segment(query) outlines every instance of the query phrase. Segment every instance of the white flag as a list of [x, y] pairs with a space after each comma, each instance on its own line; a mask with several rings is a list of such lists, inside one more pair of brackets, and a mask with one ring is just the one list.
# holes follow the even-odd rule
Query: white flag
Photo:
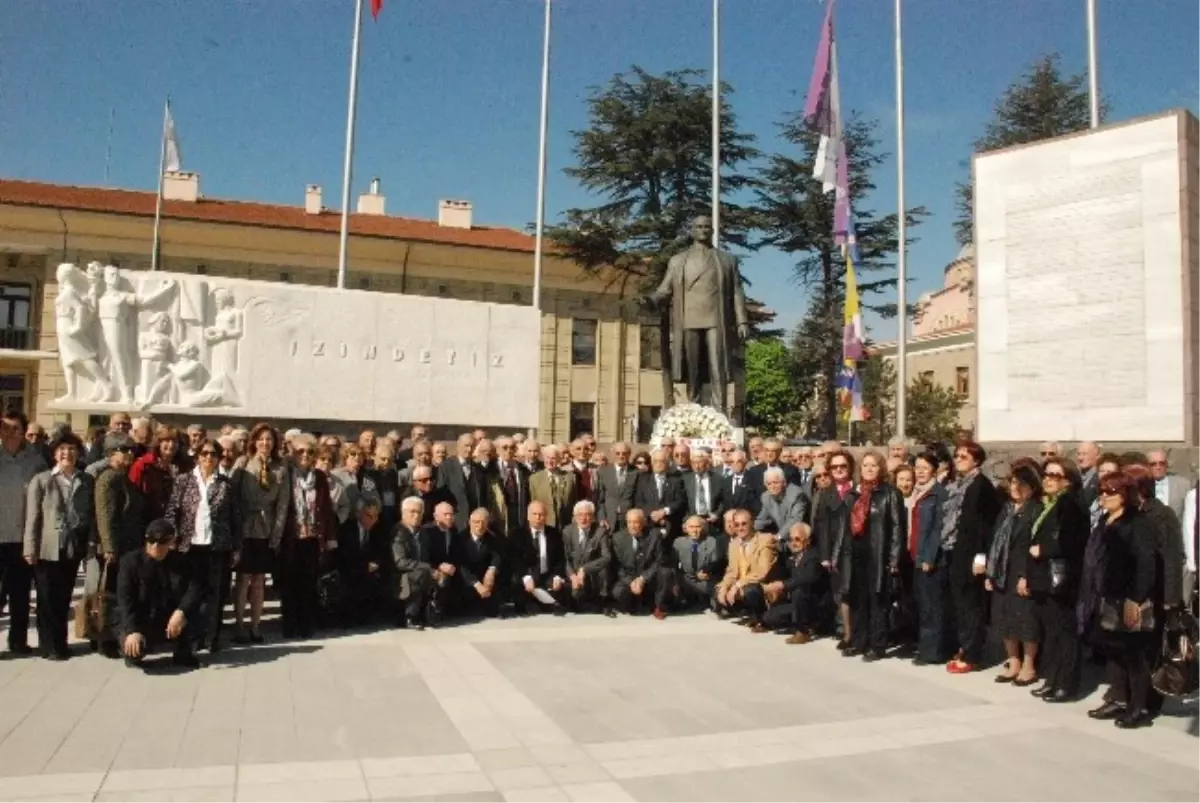
[[168, 103], [166, 110], [164, 128], [164, 169], [168, 171], [181, 171], [181, 151], [172, 115]]

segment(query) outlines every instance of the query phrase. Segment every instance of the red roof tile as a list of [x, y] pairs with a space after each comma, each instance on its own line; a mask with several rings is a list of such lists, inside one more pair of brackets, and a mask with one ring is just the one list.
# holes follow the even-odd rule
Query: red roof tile
[[[196, 202], [164, 201], [163, 219], [177, 219], [333, 233], [340, 232], [340, 213], [328, 210], [316, 215], [307, 213], [303, 207], [202, 198]], [[150, 192], [90, 187], [83, 187], [0, 179], [0, 204], [22, 205], [152, 217], [155, 211], [156, 194]], [[439, 226], [436, 221], [358, 214], [350, 214], [350, 233], [356, 236], [391, 238], [514, 251], [533, 252], [535, 241], [533, 237], [513, 229], [482, 227], [459, 229]]]

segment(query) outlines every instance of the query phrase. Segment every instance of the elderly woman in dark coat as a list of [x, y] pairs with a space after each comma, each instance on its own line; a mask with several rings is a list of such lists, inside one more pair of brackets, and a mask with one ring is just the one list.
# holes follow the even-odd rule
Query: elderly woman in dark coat
[[843, 543], [850, 524], [850, 512], [859, 496], [852, 481], [855, 463], [852, 455], [844, 450], [827, 454], [827, 463], [831, 479], [830, 484], [817, 493], [812, 506], [812, 524], [813, 540], [818, 550], [823, 567], [828, 571], [831, 594], [838, 603], [842, 627], [842, 638], [836, 646], [843, 652], [850, 651], [854, 624], [849, 601], [845, 596], [849, 589], [849, 580], [841, 575], [839, 562], [840, 556], [834, 554], [835, 546]]
[[1034, 524], [1042, 512], [1041, 496], [1042, 490], [1041, 479], [1033, 465], [1022, 465], [1013, 469], [1008, 485], [1008, 500], [997, 519], [990, 546], [985, 583], [987, 590], [992, 592], [992, 615], [1005, 647], [1006, 659], [1004, 671], [996, 677], [996, 682], [1025, 686], [1033, 684], [1037, 679], [1036, 659], [1040, 634], [1036, 612], [1028, 580], [1029, 552]]
[[944, 575], [947, 569], [941, 547], [942, 511], [947, 494], [946, 488], [937, 478], [940, 460], [931, 450], [918, 455], [914, 461], [915, 486], [906, 503], [908, 510], [909, 542], [912, 546], [913, 582], [918, 618], [918, 643], [914, 664], [921, 665], [944, 662], [946, 658], [945, 630], [943, 610], [947, 603], [943, 598]]
[[860, 480], [857, 495], [846, 516], [847, 526], [835, 534], [829, 559], [841, 577], [841, 594], [848, 603], [854, 625], [850, 647], [842, 653], [846, 656], [862, 655], [865, 661], [873, 661], [885, 657], [889, 632], [888, 617], [892, 592], [898, 578], [901, 551], [906, 542], [905, 506], [897, 489], [886, 481], [884, 458], [875, 452], [869, 452], [861, 457]]
[[196, 629], [202, 643], [207, 643], [210, 653], [218, 651], [223, 608], [227, 598], [231, 568], [240, 556], [241, 542], [240, 522], [237, 515], [238, 491], [231, 479], [217, 471], [223, 450], [217, 441], [207, 438], [197, 444], [194, 456], [195, 468], [176, 477], [164, 517], [175, 527], [178, 551], [186, 556], [191, 574], [200, 589], [201, 626]]
[[986, 595], [984, 579], [990, 537], [999, 508], [999, 499], [992, 484], [980, 470], [987, 454], [977, 442], [965, 440], [954, 449], [954, 479], [946, 483], [947, 498], [943, 507], [942, 548], [947, 566], [947, 579], [960, 650], [947, 665], [947, 671], [957, 675], [978, 670], [983, 659], [986, 619]]
[[312, 637], [318, 609], [318, 585], [321, 555], [336, 545], [337, 522], [328, 477], [315, 466], [316, 441], [311, 435], [302, 434], [293, 438], [291, 445], [293, 463], [289, 471], [290, 501], [280, 553], [281, 569], [279, 573], [283, 637]]

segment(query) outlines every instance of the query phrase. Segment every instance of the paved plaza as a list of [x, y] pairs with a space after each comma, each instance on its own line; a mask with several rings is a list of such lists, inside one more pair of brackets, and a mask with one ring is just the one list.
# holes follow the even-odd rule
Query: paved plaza
[[704, 615], [669, 619], [576, 617], [491, 621], [424, 632], [386, 631], [340, 634], [310, 642], [224, 651], [203, 671], [145, 674], [92, 654], [59, 664], [33, 659], [0, 661], [0, 798], [31, 800], [596, 800], [1196, 800], [1200, 794], [1195, 709], [1176, 704], [1151, 729], [1128, 733], [1086, 718], [1087, 703], [1049, 707], [1019, 689], [993, 684], [991, 671], [961, 678], [893, 659], [871, 665], [838, 656], [829, 640], [794, 647]]

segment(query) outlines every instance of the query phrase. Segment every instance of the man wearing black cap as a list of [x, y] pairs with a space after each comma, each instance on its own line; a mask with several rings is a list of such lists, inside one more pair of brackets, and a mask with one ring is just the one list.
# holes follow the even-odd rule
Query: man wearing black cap
[[197, 617], [203, 592], [192, 573], [188, 571], [185, 558], [174, 549], [175, 533], [173, 525], [164, 518], [150, 522], [145, 534], [143, 548], [128, 552], [120, 560], [117, 590], [118, 604], [115, 631], [127, 666], [141, 666], [145, 658], [158, 647], [174, 641], [173, 664], [194, 669], [201, 665], [193, 652], [189, 634], [191, 621]]
[[[95, 484], [95, 506], [100, 558], [111, 566], [123, 556], [141, 547], [143, 531], [143, 494], [127, 477], [132, 461], [132, 443], [128, 436], [118, 433], [110, 433], [105, 440], [107, 467], [99, 474]], [[101, 645], [105, 655], [111, 658], [118, 657], [117, 644], [110, 640]], [[110, 570], [107, 575], [107, 587], [109, 600], [116, 589], [115, 573]]]

